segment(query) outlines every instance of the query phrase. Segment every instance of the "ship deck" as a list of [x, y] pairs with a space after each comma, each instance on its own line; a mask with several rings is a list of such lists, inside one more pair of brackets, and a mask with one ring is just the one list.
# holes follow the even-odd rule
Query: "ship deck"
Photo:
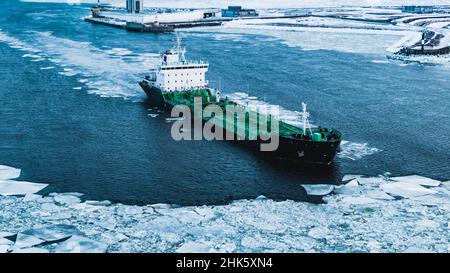
[[[253, 140], [257, 138], [262, 134], [277, 134], [281, 137], [296, 140], [302, 140], [320, 142], [337, 142], [341, 140], [341, 133], [334, 129], [323, 128], [319, 127], [306, 130], [284, 122], [269, 112], [265, 112], [265, 109], [255, 109], [237, 103], [227, 98], [222, 98], [216, 102], [216, 97], [212, 94], [210, 89], [201, 89], [197, 90], [191, 90], [187, 92], [163, 92], [163, 97], [166, 103], [172, 106], [185, 105], [191, 109], [194, 109], [194, 98], [198, 97], [202, 97], [202, 109], [208, 109], [209, 106], [218, 106], [222, 111], [209, 107], [209, 110], [215, 114], [206, 116], [200, 112], [202, 120], [213, 122], [216, 125], [228, 130], [232, 130], [239, 138], [247, 140]], [[275, 126], [274, 122], [278, 122], [278, 126]], [[194, 111], [194, 114], [199, 114]]]

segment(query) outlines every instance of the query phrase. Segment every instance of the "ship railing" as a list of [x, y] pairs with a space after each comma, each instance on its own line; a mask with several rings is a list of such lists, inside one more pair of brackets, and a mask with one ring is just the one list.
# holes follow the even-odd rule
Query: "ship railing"
[[148, 81], [154, 81], [152, 82], [156, 81], [156, 76], [147, 76], [144, 78]]

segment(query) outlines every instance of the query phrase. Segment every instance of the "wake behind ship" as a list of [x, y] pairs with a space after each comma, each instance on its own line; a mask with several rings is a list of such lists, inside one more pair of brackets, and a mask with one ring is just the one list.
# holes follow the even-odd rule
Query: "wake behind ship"
[[[306, 104], [303, 104], [302, 127], [290, 124], [269, 113], [243, 105], [226, 97], [222, 97], [219, 90], [210, 88], [205, 76], [209, 66], [207, 62], [185, 60], [185, 49], [181, 46], [178, 38], [176, 45], [173, 49], [165, 51], [161, 56], [161, 61], [157, 68], [152, 70], [149, 76], [139, 83], [148, 96], [151, 103], [166, 108], [172, 108], [178, 105], [184, 105], [194, 110], [194, 98], [201, 98], [203, 109], [212, 104], [221, 108], [225, 114], [229, 106], [238, 106], [245, 114], [247, 122], [243, 126], [237, 123], [236, 118], [230, 120], [226, 115], [210, 117], [200, 116], [205, 123], [215, 118], [214, 123], [223, 128], [225, 133], [231, 133], [242, 143], [251, 148], [258, 149], [262, 143], [266, 142], [259, 131], [248, 125], [252, 116], [264, 116], [270, 122], [277, 121], [279, 125], [276, 131], [272, 132], [279, 135], [279, 144], [276, 150], [268, 152], [280, 157], [308, 163], [328, 165], [332, 163], [340, 147], [342, 136], [339, 130], [319, 127], [312, 128], [308, 121], [309, 115], [306, 109]], [[256, 118], [256, 128], [260, 128], [259, 118]]]

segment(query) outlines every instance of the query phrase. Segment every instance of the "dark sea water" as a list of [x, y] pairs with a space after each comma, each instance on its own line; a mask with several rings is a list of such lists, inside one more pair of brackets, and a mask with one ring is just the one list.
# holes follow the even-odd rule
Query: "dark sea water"
[[118, 29], [84, 23], [81, 19], [90, 13], [88, 7], [62, 4], [24, 3], [10, 0], [0, 2], [0, 163], [24, 170], [20, 179], [51, 184], [48, 191], [74, 191], [86, 193], [86, 199], [105, 199], [126, 203], [216, 204], [263, 195], [276, 199], [306, 200], [301, 183], [338, 183], [344, 174], [359, 174], [376, 175], [390, 172], [394, 175], [417, 174], [439, 179], [450, 179], [450, 70], [445, 66], [404, 65], [375, 60], [385, 60], [385, 52], [356, 53], [327, 50], [303, 50], [299, 47], [289, 47], [280, 40], [253, 34], [229, 35], [195, 30], [181, 33], [190, 59], [207, 59], [210, 63], [209, 78], [214, 86], [220, 86], [225, 94], [241, 91], [290, 110], [300, 110], [302, 101], [308, 102], [314, 124], [341, 129], [347, 142], [343, 152], [332, 166], [322, 168], [303, 166], [261, 156], [232, 143], [199, 141], [175, 142], [170, 137], [171, 124], [166, 122], [169, 113], [161, 113], [156, 119], [148, 116], [150, 106], [137, 83], [157, 61], [159, 52], [172, 46], [173, 34], [160, 35], [131, 33]]

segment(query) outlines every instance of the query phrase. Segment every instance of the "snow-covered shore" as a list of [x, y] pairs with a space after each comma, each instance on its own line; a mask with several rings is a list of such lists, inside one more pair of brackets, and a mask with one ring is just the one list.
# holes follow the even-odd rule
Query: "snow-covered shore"
[[20, 170], [2, 165], [0, 171], [0, 252], [296, 252], [450, 252], [450, 221], [450, 182], [442, 182], [418, 176], [396, 177], [365, 177], [357, 175], [346, 175], [344, 186], [321, 185], [303, 185], [310, 195], [322, 195], [335, 191], [323, 199], [327, 202], [322, 204], [289, 201], [277, 202], [261, 196], [253, 200], [239, 200], [223, 206], [212, 206], [180, 207], [167, 204], [158, 204], [143, 206], [134, 206], [112, 203], [108, 201], [81, 201], [81, 193], [53, 193], [45, 197], [35, 193], [46, 185], [33, 183], [23, 184], [14, 180], [20, 175]]
[[[337, 1], [331, 0], [280, 0], [276, 1], [272, 0], [187, 0], [167, 0], [163, 1], [145, 1], [145, 7], [160, 7], [193, 8], [225, 7], [228, 5], [240, 5], [257, 8], [281, 8], [304, 7], [325, 7], [348, 6], [395, 5], [401, 5], [398, 0], [341, 0]], [[97, 3], [97, 0], [20, 0], [24, 2], [38, 2], [61, 3], [75, 4], [92, 3]], [[408, 0], [407, 3], [411, 5], [443, 5], [448, 4], [448, 1], [442, 0]], [[120, 7], [125, 7], [125, 0], [101, 0], [101, 2], [111, 4]]]

